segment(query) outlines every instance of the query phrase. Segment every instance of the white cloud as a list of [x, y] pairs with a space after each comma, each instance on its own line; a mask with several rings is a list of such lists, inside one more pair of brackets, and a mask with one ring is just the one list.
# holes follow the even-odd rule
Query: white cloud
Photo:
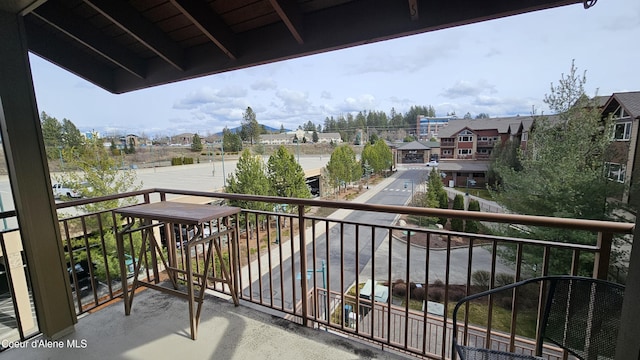
[[356, 98], [352, 97], [348, 97], [344, 99], [343, 103], [338, 105], [338, 109], [341, 112], [356, 112], [364, 110], [376, 109], [376, 100], [374, 96], [370, 94], [364, 94]]
[[251, 89], [253, 90], [260, 91], [264, 91], [273, 90], [277, 89], [277, 84], [273, 79], [269, 78], [264, 78], [266, 79], [261, 79], [251, 84]]
[[470, 97], [477, 96], [484, 93], [496, 93], [495, 86], [491, 84], [487, 81], [482, 78], [474, 83], [469, 81], [463, 80], [458, 81], [452, 86], [444, 90], [441, 95], [447, 98], [454, 99], [464, 97]]
[[294, 113], [298, 112], [305, 111], [311, 107], [311, 102], [310, 104], [308, 93], [304, 92], [287, 89], [282, 89], [276, 92], [276, 97], [280, 99], [283, 104], [284, 110]]

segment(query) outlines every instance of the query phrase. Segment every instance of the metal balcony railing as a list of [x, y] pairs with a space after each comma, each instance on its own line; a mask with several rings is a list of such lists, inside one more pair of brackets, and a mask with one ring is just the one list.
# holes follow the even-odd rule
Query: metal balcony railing
[[[85, 214], [80, 210], [83, 205], [133, 198], [140, 203], [171, 200], [218, 204], [222, 201], [246, 201], [271, 204], [272, 212], [244, 209], [239, 216], [240, 231], [237, 258], [231, 259], [226, 254], [222, 260], [238, 263], [237, 282], [240, 299], [278, 312], [287, 319], [308, 326], [342, 332], [376, 344], [419, 356], [441, 359], [450, 357], [452, 328], [450, 314], [455, 302], [465, 296], [507, 281], [516, 281], [532, 276], [549, 274], [554, 263], [570, 258], [567, 274], [578, 274], [588, 269], [593, 277], [606, 278], [609, 270], [612, 241], [615, 234], [631, 234], [634, 224], [623, 223], [383, 205], [162, 189], [150, 189], [94, 199], [75, 200], [57, 205], [60, 216], [60, 229], [77, 313], [82, 314], [120, 297], [123, 279], [130, 279], [130, 272], [121, 275], [116, 257], [115, 229], [123, 223], [110, 209]], [[513, 226], [524, 232], [530, 226], [552, 227], [562, 231], [581, 230], [594, 235], [593, 245], [559, 243], [523, 238], [447, 231], [442, 229], [402, 225], [399, 217], [413, 217], [420, 225], [421, 219], [440, 217], [480, 222], [486, 226]], [[527, 352], [534, 348], [529, 334], [516, 330], [517, 318], [511, 315], [511, 323], [504, 329], [486, 330], [487, 324], [470, 322], [462, 330], [480, 344], [490, 340], [495, 347]], [[163, 280], [163, 271], [150, 252], [138, 260], [132, 250], [141, 237], [134, 232], [125, 239], [127, 267], [133, 268], [142, 261], [143, 275], [148, 281]], [[198, 245], [193, 253], [181, 256], [192, 256], [197, 267], [207, 250]], [[208, 283], [211, 290], [229, 294], [232, 290], [213, 280]], [[511, 312], [508, 299], [498, 303], [490, 302], [484, 312], [501, 307]], [[561, 359], [563, 354], [550, 347], [545, 350], [546, 358]], [[218, 240], [225, 254], [232, 253], [224, 236]], [[355, 220], [348, 216], [349, 211], [366, 212], [367, 216]], [[213, 266], [210, 279], [218, 278], [219, 266]], [[178, 237], [190, 229], [175, 230]], [[5, 254], [5, 236], [0, 243]]]

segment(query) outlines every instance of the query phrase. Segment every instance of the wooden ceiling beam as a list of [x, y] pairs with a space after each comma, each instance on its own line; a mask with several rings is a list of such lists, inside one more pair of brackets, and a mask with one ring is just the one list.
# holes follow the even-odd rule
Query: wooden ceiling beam
[[238, 47], [235, 35], [223, 21], [220, 16], [215, 13], [208, 5], [200, 0], [171, 0], [171, 3], [185, 16], [206, 36], [214, 43], [231, 59], [235, 60], [238, 56]]
[[178, 70], [184, 71], [186, 67], [184, 59], [184, 53], [183, 49], [152, 23], [143, 17], [136, 9], [126, 2], [122, 0], [84, 0], [85, 3], [93, 8], [97, 11], [159, 56]]
[[96, 31], [88, 21], [73, 14], [73, 12], [63, 10], [58, 1], [49, 1], [36, 9], [31, 14], [38, 18], [51, 27], [69, 37], [139, 78], [143, 79], [145, 76], [145, 70], [144, 61], [133, 53], [122, 47], [118, 46], [109, 38], [105, 35]]
[[[110, 92], [114, 92], [114, 71], [104, 64], [97, 61], [87, 53], [82, 51], [44, 29], [39, 25], [35, 24], [35, 20], [31, 18], [36, 16], [32, 14], [25, 16], [25, 29], [29, 42], [29, 51], [86, 80]], [[126, 72], [131, 76], [131, 72]], [[135, 77], [139, 82], [139, 77]]]
[[272, 6], [283, 21], [299, 45], [304, 43], [303, 34], [303, 27], [302, 14], [300, 8], [295, 0], [269, 0]]

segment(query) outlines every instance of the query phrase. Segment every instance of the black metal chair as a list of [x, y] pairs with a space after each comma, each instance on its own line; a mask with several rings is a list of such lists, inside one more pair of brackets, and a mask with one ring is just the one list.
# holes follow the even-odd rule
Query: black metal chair
[[[542, 353], [543, 342], [548, 341], [567, 351], [572, 355], [582, 360], [614, 358], [624, 292], [624, 286], [603, 280], [573, 276], [547, 276], [528, 279], [501, 287], [492, 289], [468, 296], [462, 299], [455, 305], [453, 313], [453, 352], [458, 354], [462, 360], [476, 360], [539, 359]], [[457, 314], [462, 305], [476, 299], [501, 292], [515, 289], [531, 283], [542, 283], [545, 296], [543, 304], [543, 315], [538, 325], [535, 356], [468, 346], [459, 343], [458, 336]], [[491, 346], [489, 340], [485, 346]]]

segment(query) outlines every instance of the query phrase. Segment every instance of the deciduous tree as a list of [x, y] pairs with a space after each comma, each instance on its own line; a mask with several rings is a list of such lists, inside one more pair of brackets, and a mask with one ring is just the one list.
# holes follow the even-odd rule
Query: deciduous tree
[[341, 184], [347, 184], [360, 178], [362, 173], [362, 168], [356, 159], [356, 155], [352, 148], [349, 145], [345, 144], [334, 149], [331, 155], [331, 157], [326, 167], [329, 178], [328, 180], [332, 187], [339, 188]]
[[[597, 106], [585, 93], [584, 86], [586, 82], [585, 74], [580, 75], [572, 62], [569, 73], [561, 76], [557, 85], [551, 84], [550, 94], [546, 95], [544, 101], [555, 114], [549, 117], [536, 116], [534, 126], [529, 138], [526, 151], [519, 153], [521, 170], [504, 164], [496, 166], [498, 175], [502, 180], [495, 197], [498, 202], [512, 212], [523, 214], [573, 218], [605, 220], [610, 219], [613, 208], [607, 197], [620, 192], [620, 184], [608, 180], [604, 175], [605, 164], [616, 154], [610, 150], [612, 128], [608, 119], [603, 119]], [[522, 235], [544, 240], [596, 245], [596, 235], [590, 232], [531, 227]], [[555, 260], [551, 265], [553, 272], [567, 273], [571, 262], [571, 253], [561, 253], [551, 258]], [[582, 274], [590, 273], [592, 269], [592, 254], [581, 254]], [[526, 253], [524, 259], [530, 263], [540, 262], [541, 253]]]

